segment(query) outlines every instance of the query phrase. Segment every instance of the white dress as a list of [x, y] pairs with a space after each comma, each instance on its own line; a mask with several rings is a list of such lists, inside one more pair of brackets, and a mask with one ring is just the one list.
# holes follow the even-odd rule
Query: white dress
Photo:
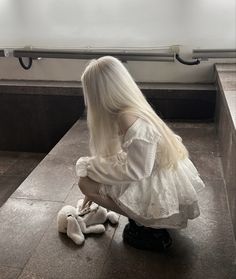
[[155, 228], [173, 228], [178, 229], [187, 227], [188, 219], [193, 219], [199, 216], [200, 213], [198, 203], [197, 192], [204, 188], [204, 184], [192, 162], [188, 158], [179, 161], [178, 166], [175, 170], [171, 169], [160, 169], [158, 166], [158, 149], [161, 138], [160, 134], [153, 129], [151, 125], [139, 117], [128, 129], [122, 141], [122, 149], [117, 155], [99, 160], [95, 157], [81, 157], [76, 164], [76, 172], [78, 176], [83, 177], [87, 176], [100, 184], [100, 195], [107, 195], [131, 218], [143, 225]]

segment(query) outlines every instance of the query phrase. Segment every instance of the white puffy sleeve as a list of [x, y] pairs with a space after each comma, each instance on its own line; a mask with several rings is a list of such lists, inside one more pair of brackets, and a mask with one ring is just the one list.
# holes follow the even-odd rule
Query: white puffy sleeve
[[151, 175], [153, 167], [155, 162], [157, 146], [157, 137], [148, 135], [148, 133], [143, 133], [143, 135], [133, 134], [124, 144], [126, 152], [121, 152], [114, 156], [106, 158], [87, 157], [83, 157], [78, 160], [76, 165], [77, 175], [80, 176], [87, 176], [95, 181], [105, 184], [114, 185], [118, 185], [140, 180]]

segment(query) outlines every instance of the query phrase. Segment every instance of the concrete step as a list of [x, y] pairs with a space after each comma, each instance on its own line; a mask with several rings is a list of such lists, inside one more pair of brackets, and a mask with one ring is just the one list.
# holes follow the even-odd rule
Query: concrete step
[[235, 239], [236, 237], [236, 202], [235, 204], [236, 196], [236, 63], [231, 63], [229, 64], [216, 64], [217, 87], [218, 89], [217, 94], [216, 117], [216, 124], [218, 133], [219, 143], [219, 149], [221, 153], [222, 157], [222, 162], [224, 175], [224, 179], [226, 184], [227, 194], [231, 216], [231, 219], [233, 223]]

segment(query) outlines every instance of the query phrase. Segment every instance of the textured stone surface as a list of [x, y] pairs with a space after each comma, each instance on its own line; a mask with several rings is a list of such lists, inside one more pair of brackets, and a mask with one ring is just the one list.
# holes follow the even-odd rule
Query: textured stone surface
[[228, 72], [236, 71], [236, 63], [219, 63], [221, 64], [216, 64], [215, 66], [217, 71], [219, 72], [223, 71], [226, 72], [230, 71]]
[[231, 144], [230, 140], [231, 130], [231, 125], [229, 115], [227, 111], [227, 109], [223, 101], [221, 96], [219, 96], [219, 101], [220, 105], [218, 115], [219, 115], [219, 119], [217, 123], [218, 136], [219, 140], [219, 145], [220, 151], [222, 158], [222, 164], [224, 173], [225, 173], [227, 168], [228, 162], [229, 149]]
[[231, 143], [230, 146], [228, 159], [227, 166], [225, 174], [225, 178], [227, 189], [229, 205], [231, 216], [233, 222], [234, 232], [236, 237], [236, 133], [234, 133], [234, 136], [232, 135]]
[[227, 206], [224, 185], [222, 180], [210, 180], [206, 182], [206, 188], [199, 194], [201, 214], [197, 219], [190, 221], [187, 228], [182, 230], [169, 230], [173, 239], [173, 246], [167, 253], [163, 254], [152, 252], [140, 251], [124, 244], [122, 240], [122, 233], [124, 226], [127, 222], [127, 218], [122, 217], [113, 239], [112, 245], [100, 278], [128, 278], [144, 279], [149, 278], [212, 278], [217, 279], [228, 278], [232, 278], [236, 275], [235, 270], [235, 250], [233, 245], [233, 236], [231, 223]]
[[200, 151], [196, 151], [194, 152], [190, 152], [190, 157], [193, 162], [198, 170], [200, 174], [203, 179], [208, 178], [214, 179], [217, 178], [222, 178], [222, 173], [221, 158], [216, 156], [215, 156], [213, 152], [205, 153], [207, 152], [203, 153]]
[[65, 203], [66, 204], [73, 205], [71, 206], [76, 206], [78, 201], [78, 199], [80, 199], [84, 198], [84, 196], [80, 190], [78, 186], [78, 185], [77, 181], [73, 186], [71, 190], [69, 192], [66, 198]]
[[78, 246], [71, 241], [65, 234], [58, 234], [55, 219], [48, 231], [44, 236], [31, 258], [25, 267], [20, 279], [32, 278], [28, 275], [37, 277], [35, 278], [66, 279], [82, 278], [86, 279], [99, 278], [104, 262], [107, 256], [111, 241], [115, 228], [109, 225], [108, 225], [105, 233], [101, 235], [97, 235], [87, 236], [83, 246]]
[[82, 156], [88, 156], [89, 154], [88, 141], [89, 143], [89, 136], [87, 126], [87, 124], [85, 120], [78, 120], [74, 125], [58, 144], [51, 150], [49, 154], [54, 156], [67, 158], [71, 160], [72, 160], [74, 164], [78, 158]]
[[[225, 91], [225, 96], [228, 106], [229, 111], [231, 115], [234, 127], [236, 128], [236, 85], [234, 91]], [[235, 74], [235, 81], [236, 79], [236, 72]]]
[[0, 208], [0, 218], [1, 222], [0, 231], [0, 245], [1, 249], [0, 258], [0, 265], [21, 268], [26, 264], [32, 253], [50, 224], [53, 218], [62, 205], [62, 203], [52, 202], [35, 201], [22, 199], [15, 199], [11, 198]]
[[0, 266], [0, 279], [16, 279], [20, 273], [21, 271], [21, 269], [14, 268], [8, 267]]
[[47, 154], [41, 153], [29, 153], [21, 152], [23, 153], [19, 153], [18, 158], [4, 174], [5, 175], [23, 176], [27, 177], [29, 174], [39, 163], [45, 156]]
[[236, 89], [236, 72], [234, 71], [223, 71], [218, 73], [219, 75], [219, 76], [223, 90], [226, 91], [231, 91]]
[[[0, 218], [4, 225], [0, 227], [0, 242], [1, 248], [0, 265], [21, 268], [23, 265], [23, 270], [17, 279], [73, 279], [77, 278], [92, 279], [147, 279], [151, 278], [166, 279], [196, 279], [201, 278], [232, 279], [236, 277], [235, 244], [233, 237], [232, 225], [228, 209], [220, 159], [218, 152], [218, 145], [213, 124], [199, 123], [174, 123], [170, 125], [183, 139], [190, 152], [191, 157], [207, 186], [199, 193], [199, 202], [201, 214], [197, 219], [190, 221], [187, 228], [182, 230], [169, 230], [173, 240], [173, 247], [163, 254], [138, 250], [124, 244], [122, 238], [122, 232], [128, 218], [120, 217], [119, 227], [113, 227], [107, 223], [105, 234], [98, 236], [91, 235], [86, 237], [85, 244], [80, 247], [76, 245], [64, 234], [58, 234], [56, 224], [56, 214], [63, 205], [68, 204], [75, 206], [79, 198], [83, 197], [77, 185], [77, 179], [74, 175], [74, 164], [77, 158], [88, 154], [88, 134], [85, 119], [76, 123], [73, 127], [33, 172], [14, 194], [17, 199], [11, 198], [2, 208], [0, 212]], [[61, 202], [52, 202], [47, 200], [60, 200]], [[32, 199], [44, 199], [44, 201], [30, 200]], [[8, 218], [12, 220], [8, 223]]]
[[190, 151], [212, 152], [219, 156], [218, 143], [216, 139], [216, 129], [214, 124], [203, 125], [193, 124], [192, 122], [190, 131], [189, 126], [185, 126], [180, 124], [179, 125], [170, 125], [170, 126], [174, 131], [177, 134], [182, 137], [184, 143], [189, 151]]
[[19, 186], [24, 179], [24, 177], [18, 176], [0, 176], [0, 207], [4, 203]]
[[17, 160], [18, 158], [18, 153], [16, 152], [10, 152], [4, 151], [0, 151], [0, 175], [4, 174]]
[[[236, 64], [232, 64], [227, 66], [227, 65], [216, 65], [217, 85], [218, 89], [218, 95], [220, 95], [220, 97], [218, 97], [220, 105], [220, 110], [222, 106], [223, 106], [226, 111], [227, 117], [229, 122], [233, 124], [234, 130], [236, 129]], [[216, 113], [219, 113], [219, 109], [217, 109]]]
[[4, 151], [0, 151], [0, 207], [4, 203], [19, 186], [21, 183], [28, 175], [39, 163], [43, 158], [46, 154], [38, 153], [12, 152]]
[[217, 65], [216, 64], [217, 82], [218, 89], [217, 94], [216, 122], [219, 139], [219, 144], [220, 150], [222, 157], [222, 163], [226, 185], [228, 197], [229, 206], [234, 229], [234, 233], [236, 237], [236, 202], [235, 204], [236, 196], [236, 130], [236, 64], [221, 64]]
[[19, 198], [38, 199], [43, 200], [60, 201], [64, 201], [69, 191], [77, 179], [75, 175], [75, 170], [73, 162], [69, 159], [67, 162], [65, 158], [48, 155], [38, 166], [27, 178], [14, 193], [12, 197]]

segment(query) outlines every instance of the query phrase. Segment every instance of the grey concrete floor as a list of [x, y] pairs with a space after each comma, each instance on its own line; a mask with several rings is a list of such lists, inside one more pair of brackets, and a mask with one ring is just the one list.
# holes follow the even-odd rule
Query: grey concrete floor
[[60, 208], [65, 204], [75, 205], [77, 200], [82, 196], [77, 187], [77, 179], [74, 172], [74, 165], [78, 157], [88, 155], [88, 131], [84, 120], [79, 120], [18, 188], [8, 200], [0, 209], [0, 279], [24, 279], [28, 278], [43, 279], [91, 279], [145, 279], [188, 279], [208, 278], [217, 279], [231, 279], [236, 278], [235, 244], [230, 219], [222, 172], [221, 159], [218, 149], [218, 144], [214, 124], [200, 123], [196, 124], [180, 123], [170, 123], [170, 125], [183, 139], [190, 152], [191, 157], [207, 186], [199, 195], [201, 214], [197, 219], [190, 221], [188, 227], [182, 230], [170, 230], [173, 240], [173, 247], [164, 254], [137, 250], [124, 244], [122, 240], [122, 231], [128, 220], [120, 215], [119, 225], [114, 227], [108, 224], [106, 232], [100, 236], [87, 236], [84, 246], [78, 247], [64, 235], [58, 234], [56, 226], [56, 215]]
[[47, 154], [41, 153], [18, 152], [0, 151], [0, 207], [4, 203], [19, 186], [23, 181], [29, 174], [39, 163], [45, 156]]

